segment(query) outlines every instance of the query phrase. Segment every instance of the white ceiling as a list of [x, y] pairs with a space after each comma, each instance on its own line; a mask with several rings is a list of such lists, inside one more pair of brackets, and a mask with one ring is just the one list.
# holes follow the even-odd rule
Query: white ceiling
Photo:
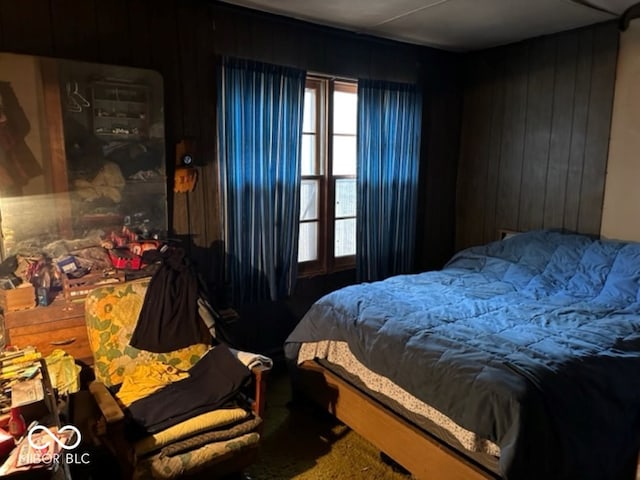
[[224, 0], [228, 3], [366, 34], [423, 45], [457, 51], [481, 49], [513, 42], [532, 37], [549, 34], [615, 19], [638, 0]]

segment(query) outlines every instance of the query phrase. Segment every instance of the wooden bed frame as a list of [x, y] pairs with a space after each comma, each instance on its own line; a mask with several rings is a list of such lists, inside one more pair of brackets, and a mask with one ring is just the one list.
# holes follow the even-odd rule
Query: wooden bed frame
[[296, 385], [302, 392], [345, 424], [358, 433], [409, 471], [419, 480], [500, 480], [500, 476], [478, 464], [464, 454], [441, 441], [429, 433], [406, 420], [363, 391], [352, 385], [315, 361], [309, 360], [299, 365], [296, 375]]
[[[375, 446], [409, 471], [418, 480], [502, 480], [501, 476], [473, 460], [468, 454], [449, 445], [426, 430], [421, 428], [399, 415], [363, 390], [355, 386], [314, 360], [308, 360], [297, 366], [296, 383], [305, 395], [369, 441]], [[620, 467], [620, 480], [640, 480], [640, 458], [632, 458]], [[498, 232], [498, 239], [503, 239], [507, 236], [520, 233], [522, 231], [500, 228]]]

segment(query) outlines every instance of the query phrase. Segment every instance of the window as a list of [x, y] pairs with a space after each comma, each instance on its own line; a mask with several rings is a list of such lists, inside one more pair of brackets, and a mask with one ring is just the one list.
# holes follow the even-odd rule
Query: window
[[356, 239], [356, 159], [357, 137], [357, 86], [355, 82], [340, 81], [317, 77], [308, 77], [305, 88], [301, 168], [301, 197], [299, 250], [298, 257], [300, 274], [325, 273], [355, 267]]

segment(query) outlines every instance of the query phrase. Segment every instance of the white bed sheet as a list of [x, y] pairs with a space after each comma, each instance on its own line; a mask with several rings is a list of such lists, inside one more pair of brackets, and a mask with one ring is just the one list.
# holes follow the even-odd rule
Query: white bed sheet
[[389, 379], [372, 371], [358, 361], [351, 352], [347, 343], [338, 341], [321, 341], [302, 344], [297, 359], [298, 365], [307, 360], [324, 359], [343, 368], [349, 373], [358, 377], [367, 388], [394, 400], [407, 410], [415, 414], [426, 418], [447, 431], [460, 442], [463, 448], [471, 452], [484, 453], [498, 458], [500, 454], [500, 447], [493, 442], [479, 437], [474, 433], [461, 427], [448, 417], [415, 397], [397, 385]]

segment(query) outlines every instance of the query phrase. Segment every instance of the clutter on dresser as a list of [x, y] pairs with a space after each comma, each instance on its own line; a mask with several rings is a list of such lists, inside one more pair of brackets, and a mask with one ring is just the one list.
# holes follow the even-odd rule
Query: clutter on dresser
[[0, 309], [6, 313], [48, 306], [55, 301], [76, 302], [83, 301], [87, 293], [98, 285], [121, 282], [128, 279], [151, 276], [154, 271], [155, 252], [162, 248], [163, 242], [159, 240], [160, 233], [144, 228], [124, 225], [119, 229], [106, 233], [99, 231], [90, 231], [85, 238], [69, 240], [57, 240], [43, 246], [38, 250], [25, 248], [23, 253], [13, 254], [0, 264]]

